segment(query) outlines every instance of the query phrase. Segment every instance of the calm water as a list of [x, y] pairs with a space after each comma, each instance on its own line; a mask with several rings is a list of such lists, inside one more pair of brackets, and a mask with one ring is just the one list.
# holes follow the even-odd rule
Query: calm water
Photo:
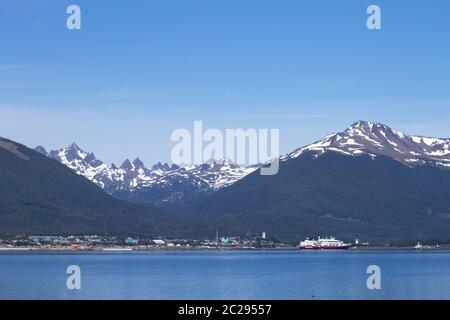
[[[0, 299], [450, 299], [450, 252], [312, 252], [285, 251], [281, 252], [195, 252], [68, 254], [54, 254], [32, 253], [16, 254], [7, 253], [0, 254]], [[66, 290], [66, 268], [70, 265], [78, 265], [81, 269], [81, 290]], [[368, 290], [366, 284], [367, 277], [366, 268], [370, 265], [378, 265], [381, 269], [381, 290]]]

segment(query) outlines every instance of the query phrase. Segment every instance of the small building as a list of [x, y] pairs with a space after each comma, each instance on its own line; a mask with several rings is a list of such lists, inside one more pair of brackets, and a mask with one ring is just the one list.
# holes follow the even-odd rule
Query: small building
[[134, 239], [130, 237], [128, 237], [125, 241], [126, 244], [130, 245], [134, 245], [138, 244], [138, 240], [136, 239]]
[[159, 246], [162, 246], [166, 244], [167, 243], [163, 240], [157, 239], [152, 241], [154, 242], [152, 243], [154, 243]]

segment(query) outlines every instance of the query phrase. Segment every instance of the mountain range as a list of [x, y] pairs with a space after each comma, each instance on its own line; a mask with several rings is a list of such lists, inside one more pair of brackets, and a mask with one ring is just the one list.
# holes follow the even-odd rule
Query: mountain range
[[[228, 160], [212, 161], [202, 165], [183, 167], [159, 163], [147, 169], [141, 160], [125, 160], [120, 167], [105, 163], [73, 144], [59, 150], [47, 152], [42, 146], [23, 154], [40, 154], [40, 161], [45, 158], [53, 163], [52, 168], [66, 168], [85, 183], [90, 183], [89, 190], [96, 194], [103, 189], [103, 197], [122, 206], [135, 206], [130, 210], [120, 211], [128, 215], [129, 223], [137, 223], [153, 232], [155, 224], [162, 235], [173, 234], [192, 238], [212, 237], [218, 229], [222, 234], [237, 235], [258, 234], [263, 231], [281, 240], [292, 241], [319, 235], [331, 235], [351, 240], [358, 238], [379, 243], [434, 239], [441, 242], [450, 241], [450, 139], [410, 135], [393, 129], [381, 123], [358, 121], [343, 131], [329, 135], [318, 141], [300, 148], [280, 157], [280, 171], [274, 176], [259, 175], [260, 166], [240, 167]], [[150, 222], [132, 212], [136, 212], [148, 212]], [[85, 208], [77, 211], [89, 216], [93, 212]], [[55, 195], [71, 198], [60, 189]], [[35, 186], [48, 183], [48, 179], [35, 182]]]
[[314, 143], [296, 150], [280, 158], [280, 170], [276, 176], [262, 176], [256, 171], [234, 184], [211, 195], [187, 208], [192, 214], [202, 216], [215, 228], [234, 233], [254, 233], [261, 229], [280, 238], [293, 240], [320, 235], [333, 235], [348, 239], [360, 238], [380, 243], [425, 240], [450, 241], [450, 139], [433, 138], [409, 135], [392, 129], [382, 124], [359, 121], [342, 132], [330, 135]]
[[45, 148], [41, 146], [35, 147], [36, 151], [58, 161], [71, 169], [78, 174], [84, 176], [115, 197], [140, 204], [164, 204], [188, 200], [197, 195], [204, 195], [228, 186], [241, 179], [258, 168], [258, 166], [241, 167], [226, 159], [218, 161], [212, 160], [205, 164], [183, 167], [159, 163], [155, 164], [150, 168], [146, 168], [143, 162], [138, 158], [131, 162], [128, 158], [118, 167], [113, 164], [107, 164], [96, 158], [94, 154], [83, 151], [75, 142], [68, 146], [54, 151], [47, 152]]
[[[35, 147], [36, 151], [60, 162], [68, 167], [78, 174], [84, 176], [112, 195], [121, 199], [143, 204], [164, 204], [189, 200], [199, 195], [203, 196], [232, 185], [258, 169], [259, 165], [244, 167], [233, 164], [229, 159], [219, 160], [212, 160], [205, 164], [180, 167], [174, 164], [158, 163], [149, 168], [138, 158], [131, 162], [128, 158], [118, 167], [114, 164], [107, 164], [96, 158], [94, 154], [82, 150], [75, 142], [60, 149], [47, 152], [45, 148], [41, 146]], [[395, 160], [409, 167], [415, 167], [427, 165], [443, 169], [450, 169], [450, 139], [435, 138], [411, 135], [392, 129], [384, 124], [358, 121], [342, 132], [331, 134], [312, 144], [297, 149], [292, 152], [280, 157], [281, 162], [293, 160], [307, 153], [312, 154], [317, 158], [327, 153], [332, 152], [353, 157], [367, 155], [373, 158], [384, 156]]]

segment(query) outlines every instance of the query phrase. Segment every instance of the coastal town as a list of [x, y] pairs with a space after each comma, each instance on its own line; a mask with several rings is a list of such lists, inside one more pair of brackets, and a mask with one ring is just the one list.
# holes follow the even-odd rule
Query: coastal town
[[309, 250], [313, 249], [328, 250], [345, 249], [370, 249], [393, 250], [403, 249], [426, 250], [450, 250], [450, 245], [417, 242], [417, 244], [410, 243], [400, 244], [373, 244], [356, 239], [351, 243], [345, 243], [332, 237], [328, 238], [307, 239], [298, 243], [284, 243], [268, 236], [264, 232], [258, 236], [239, 237], [235, 236], [220, 236], [216, 234], [216, 239], [176, 239], [159, 237], [155, 238], [132, 236], [90, 235], [70, 235], [66, 236], [48, 235], [37, 235], [33, 236], [23, 235], [0, 239], [0, 252], [11, 251], [59, 251], [76, 252], [80, 251], [105, 252], [150, 251], [224, 250], [298, 249]]
[[293, 246], [275, 241], [267, 236], [264, 232], [259, 236], [245, 238], [224, 236], [211, 240], [206, 239], [202, 240], [182, 239], [150, 238], [131, 236], [126, 237], [114, 236], [87, 235], [79, 236], [72, 235], [66, 236], [17, 236], [6, 239], [0, 239], [0, 251], [30, 251], [34, 250], [63, 251], [141, 251], [164, 250], [221, 249], [259, 249], [288, 248]]

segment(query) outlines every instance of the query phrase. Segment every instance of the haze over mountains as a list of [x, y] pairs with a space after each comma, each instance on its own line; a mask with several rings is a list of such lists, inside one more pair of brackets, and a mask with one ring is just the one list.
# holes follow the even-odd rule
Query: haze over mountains
[[[229, 235], [259, 234], [263, 231], [282, 240], [291, 241], [319, 235], [332, 235], [351, 240], [355, 238], [381, 243], [435, 239], [442, 242], [450, 240], [450, 139], [413, 136], [392, 129], [382, 124], [359, 121], [343, 131], [328, 136], [312, 144], [295, 150], [281, 157], [279, 173], [273, 176], [261, 176], [258, 167], [242, 168], [228, 161], [217, 161], [207, 164], [183, 168], [160, 163], [147, 169], [140, 160], [126, 161], [119, 167], [103, 163], [92, 154], [84, 151], [74, 144], [56, 151], [47, 152], [43, 147], [36, 148], [43, 156], [12, 142], [27, 158], [39, 160], [29, 168], [34, 174], [22, 174], [19, 181], [33, 179], [34, 188], [52, 183], [52, 169], [59, 173], [63, 167], [57, 161], [70, 168], [71, 176], [90, 185], [87, 189], [99, 198], [117, 202], [118, 209], [128, 205], [107, 195], [142, 204], [160, 206], [170, 211], [161, 213], [152, 208], [149, 213], [151, 222], [133, 213], [146, 211], [138, 206], [113, 214], [110, 218], [124, 224], [124, 229], [134, 232], [141, 230], [159, 230], [162, 236], [169, 234], [197, 238], [212, 238], [216, 230]], [[0, 156], [8, 160], [10, 181], [3, 185], [8, 194], [23, 194], [12, 207], [15, 214], [38, 222], [41, 214], [48, 225], [47, 231], [56, 225], [49, 222], [58, 218], [55, 210], [48, 216], [46, 204], [41, 203], [30, 210], [31, 217], [26, 215], [29, 207], [21, 205], [34, 195], [19, 192], [20, 186], [14, 186], [14, 170], [22, 171], [22, 161], [15, 161], [21, 166], [14, 168], [10, 151], [3, 151]], [[64, 199], [57, 208], [63, 212], [76, 210], [76, 214], [89, 217], [94, 211], [86, 207], [72, 207], [85, 196], [85, 189], [82, 193], [54, 186], [55, 191], [42, 188], [39, 192], [52, 194], [53, 200]], [[46, 171], [49, 177], [32, 178], [40, 166], [51, 168]], [[91, 220], [96, 231], [102, 218]], [[74, 203], [72, 195], [79, 196]], [[18, 160], [21, 156], [13, 155]]]

